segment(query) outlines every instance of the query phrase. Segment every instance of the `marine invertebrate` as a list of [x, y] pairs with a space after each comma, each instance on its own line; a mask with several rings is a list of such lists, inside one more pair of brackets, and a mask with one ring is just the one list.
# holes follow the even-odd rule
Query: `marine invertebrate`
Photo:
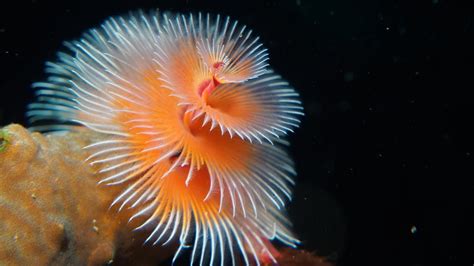
[[91, 153], [87, 160], [93, 165], [97, 165], [104, 176], [100, 183], [126, 186], [112, 203], [121, 209], [128, 208], [137, 209], [131, 220], [141, 216], [148, 217], [139, 228], [152, 228], [152, 232], [146, 240], [164, 245], [174, 240], [180, 241], [175, 260], [183, 250], [190, 250], [191, 262], [209, 260], [209, 264], [242, 261], [246, 263], [275, 262], [277, 253], [270, 240], [277, 239], [291, 247], [298, 243], [289, 229], [290, 224], [284, 212], [284, 206], [291, 196], [294, 172], [293, 165], [283, 147], [286, 143], [281, 137], [298, 125], [302, 109], [297, 93], [280, 77], [267, 68], [267, 52], [250, 31], [227, 18], [222, 21], [220, 16], [184, 15], [167, 16], [156, 13], [148, 15], [140, 13], [106, 20], [101, 29], [90, 30], [81, 40], [66, 44], [73, 54], [60, 53], [58, 63], [48, 63], [47, 71], [51, 74], [47, 82], [36, 83], [38, 101], [30, 105], [29, 117], [35, 129], [47, 131], [72, 130], [79, 124], [106, 135], [106, 139], [86, 146]]

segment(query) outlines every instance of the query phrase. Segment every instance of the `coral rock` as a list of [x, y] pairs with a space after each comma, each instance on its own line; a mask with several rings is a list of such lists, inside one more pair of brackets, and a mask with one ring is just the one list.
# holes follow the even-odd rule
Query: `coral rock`
[[284, 248], [286, 249], [281, 250], [281, 257], [279, 260], [280, 266], [310, 266], [308, 265], [317, 266], [332, 266], [332, 264], [328, 262], [323, 258], [318, 256], [313, 253], [303, 250], [297, 250], [289, 248]]
[[48, 135], [44, 136], [38, 133], [31, 133], [20, 125], [10, 125], [0, 130], [0, 265], [88, 265], [125, 264], [130, 261], [140, 265], [156, 264], [171, 254], [163, 248], [142, 246], [145, 232], [132, 232], [139, 222], [127, 223], [131, 213], [127, 210], [119, 212], [110, 208], [111, 202], [122, 188], [101, 186], [96, 183], [100, 178], [95, 169], [84, 162], [87, 155], [83, 147], [101, 136], [97, 134], [88, 132]]

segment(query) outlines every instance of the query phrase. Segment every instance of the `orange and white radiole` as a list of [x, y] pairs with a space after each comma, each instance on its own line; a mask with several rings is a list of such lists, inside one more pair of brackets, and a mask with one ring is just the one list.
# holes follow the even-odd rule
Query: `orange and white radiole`
[[291, 225], [285, 213], [285, 205], [292, 197], [293, 178], [295, 173], [292, 161], [284, 150], [287, 143], [282, 137], [299, 125], [299, 118], [303, 113], [298, 94], [279, 76], [269, 69], [267, 51], [251, 31], [228, 18], [208, 15], [163, 15], [157, 12], [146, 14], [140, 12], [126, 17], [109, 18], [100, 28], [89, 30], [80, 40], [67, 43], [70, 53], [59, 53], [57, 63], [47, 63], [47, 71], [50, 75], [47, 81], [35, 83], [37, 102], [31, 104], [28, 114], [34, 130], [55, 131], [73, 130], [78, 124], [106, 135], [105, 139], [85, 147], [92, 152], [87, 162], [99, 166], [101, 174], [107, 176], [99, 182], [108, 185], [124, 184], [124, 190], [111, 204], [138, 210], [132, 218], [145, 215], [146, 221], [137, 229], [151, 228], [147, 242], [166, 244], [176, 240], [180, 244], [173, 262], [183, 250], [189, 250], [192, 263], [246, 263], [276, 262], [277, 252], [270, 241], [275, 240], [294, 247], [298, 242], [290, 230]]

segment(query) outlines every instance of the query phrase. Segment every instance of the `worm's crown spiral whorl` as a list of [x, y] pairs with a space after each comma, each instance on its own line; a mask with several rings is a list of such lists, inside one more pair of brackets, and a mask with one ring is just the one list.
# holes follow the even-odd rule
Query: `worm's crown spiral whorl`
[[80, 125], [104, 134], [104, 139], [85, 147], [90, 150], [89, 163], [98, 165], [105, 176], [100, 182], [109, 185], [123, 185], [124, 189], [112, 204], [120, 208], [136, 208], [137, 212], [132, 218], [146, 215], [146, 220], [138, 229], [146, 228], [151, 231], [147, 242], [165, 244], [176, 240], [179, 244], [175, 259], [185, 250], [190, 251], [192, 263], [198, 261], [244, 263], [276, 262], [277, 252], [270, 241], [275, 239], [294, 247], [298, 242], [289, 228], [291, 224], [285, 214], [285, 205], [292, 197], [293, 178], [296, 174], [292, 162], [284, 148], [288, 144], [282, 137], [299, 125], [299, 118], [303, 113], [298, 93], [284, 80], [269, 68], [267, 51], [249, 29], [226, 17], [206, 15], [163, 15], [157, 11], [147, 14], [140, 12], [126, 16], [107, 19], [101, 27], [87, 31], [80, 40], [66, 43], [69, 53], [59, 53], [57, 62], [47, 64], [48, 81], [35, 83], [37, 101], [29, 106], [28, 116], [34, 130], [54, 132], [72, 130]]

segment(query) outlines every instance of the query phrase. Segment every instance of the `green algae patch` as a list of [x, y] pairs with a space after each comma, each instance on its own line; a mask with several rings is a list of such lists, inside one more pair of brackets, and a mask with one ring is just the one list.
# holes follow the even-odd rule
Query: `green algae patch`
[[1, 129], [0, 132], [0, 152], [2, 152], [7, 149], [8, 143], [7, 132], [3, 129]]

